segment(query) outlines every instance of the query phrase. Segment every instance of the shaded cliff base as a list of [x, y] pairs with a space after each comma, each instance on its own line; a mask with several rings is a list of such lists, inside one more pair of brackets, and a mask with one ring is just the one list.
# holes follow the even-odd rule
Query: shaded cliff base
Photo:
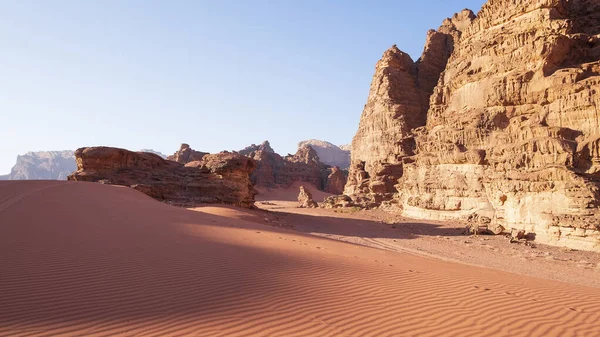
[[416, 220], [396, 215], [381, 209], [368, 210], [356, 208], [327, 209], [323, 208], [313, 209], [298, 208], [298, 202], [294, 199], [298, 194], [298, 189], [278, 189], [259, 193], [256, 204], [259, 208], [270, 211], [262, 214], [267, 222], [273, 226], [293, 229], [300, 232], [389, 251], [407, 253], [501, 270], [514, 273], [558, 281], [589, 286], [600, 287], [600, 255], [594, 252], [547, 245], [523, 241], [511, 243], [509, 237], [501, 235], [467, 235], [463, 224], [454, 221]]

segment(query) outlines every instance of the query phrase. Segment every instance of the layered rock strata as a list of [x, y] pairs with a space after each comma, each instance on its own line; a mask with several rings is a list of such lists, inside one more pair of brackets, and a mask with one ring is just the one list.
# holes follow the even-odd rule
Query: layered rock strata
[[352, 142], [352, 161], [345, 193], [352, 196], [365, 206], [376, 206], [387, 200], [391, 200], [396, 192], [394, 186], [403, 173], [402, 158], [414, 155], [415, 143], [413, 136], [414, 129], [425, 125], [430, 97], [462, 31], [475, 17], [471, 11], [466, 10], [443, 22], [445, 23], [436, 31], [432, 30], [428, 32], [426, 46], [420, 59], [414, 62], [409, 55], [399, 50], [395, 45], [385, 52], [381, 60], [377, 63], [367, 102], [361, 117], [358, 130]]
[[[600, 2], [590, 0], [528, 0], [516, 2], [512, 0], [489, 0], [475, 18], [465, 11], [446, 21], [443, 27], [451, 21], [456, 29], [453, 34], [437, 30], [450, 36], [451, 54], [430, 97], [426, 115], [415, 119], [414, 96], [392, 100], [393, 87], [419, 88], [406, 60], [403, 67], [393, 65], [401, 58], [397, 51], [388, 51], [378, 66], [370, 97], [353, 144], [353, 169], [345, 191], [357, 200], [365, 191], [385, 200], [393, 192], [392, 202], [397, 203], [406, 216], [430, 219], [446, 219], [467, 218], [474, 215], [491, 219], [492, 226], [521, 230], [534, 234], [536, 241], [600, 251], [600, 112]], [[371, 188], [372, 182], [381, 180], [376, 168], [380, 162], [396, 166], [398, 171], [386, 177], [396, 181], [395, 192], [387, 188], [379, 194]], [[377, 151], [365, 156], [365, 140], [373, 141]], [[406, 69], [404, 77], [388, 75]], [[377, 135], [394, 134], [391, 140]], [[382, 116], [392, 119], [384, 123]], [[383, 105], [391, 100], [395, 105]]]
[[165, 160], [156, 154], [140, 152], [133, 152], [123, 149], [104, 147], [79, 148], [75, 153], [78, 170], [69, 176], [69, 180], [78, 181], [100, 182], [110, 184], [127, 186], [138, 190], [158, 200], [176, 205], [187, 206], [203, 203], [223, 203], [246, 207], [252, 207], [254, 203], [254, 198], [257, 192], [252, 185], [249, 175], [256, 168], [253, 160], [239, 154], [227, 152], [203, 155], [202, 160], [189, 162], [185, 164], [169, 160]]

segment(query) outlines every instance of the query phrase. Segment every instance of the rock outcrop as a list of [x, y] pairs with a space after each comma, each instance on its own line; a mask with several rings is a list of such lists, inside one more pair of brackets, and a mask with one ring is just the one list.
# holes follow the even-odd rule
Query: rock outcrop
[[331, 173], [328, 175], [326, 185], [324, 191], [332, 194], [339, 195], [343, 193], [345, 185], [347, 181], [347, 177], [344, 173], [339, 167], [335, 166], [330, 169]]
[[50, 151], [28, 152], [26, 154], [18, 156], [15, 166], [11, 169], [11, 173], [2, 177], [6, 178], [1, 180], [66, 180], [68, 175], [76, 170], [75, 158], [73, 151]]
[[425, 125], [430, 97], [441, 74], [444, 70], [456, 42], [460, 38], [461, 32], [475, 17], [471, 11], [466, 10], [443, 22], [438, 31], [429, 30], [425, 49], [420, 59], [414, 62], [409, 55], [399, 50], [395, 45], [384, 53], [383, 57], [377, 64], [368, 99], [362, 114], [358, 130], [352, 142], [352, 161], [345, 193], [352, 196], [364, 206], [375, 206], [384, 201], [391, 200], [396, 192], [394, 186], [403, 173], [402, 159], [415, 154], [415, 143], [412, 130]]
[[318, 208], [318, 204], [313, 199], [312, 194], [308, 189], [303, 186], [300, 186], [299, 190], [300, 190], [298, 198], [299, 206], [297, 207], [302, 208]]
[[305, 146], [309, 146], [313, 148], [317, 153], [320, 161], [327, 165], [333, 166], [337, 166], [343, 169], [348, 169], [350, 165], [350, 156], [351, 150], [343, 149], [331, 143], [324, 141], [312, 139], [312, 140], [303, 141], [298, 144], [298, 148], [301, 148]]
[[202, 203], [223, 203], [246, 207], [252, 207], [254, 203], [254, 197], [257, 193], [248, 177], [255, 168], [255, 163], [251, 159], [236, 153], [225, 152], [203, 155], [202, 160], [189, 162], [184, 164], [175, 161], [165, 160], [156, 154], [141, 152], [133, 152], [123, 149], [104, 147], [79, 148], [75, 153], [77, 164], [77, 171], [69, 176], [69, 180], [80, 181], [100, 182], [110, 184], [128, 186], [138, 190], [158, 200], [181, 206], [189, 206]]
[[[351, 174], [345, 190], [355, 200], [367, 197], [376, 204], [388, 200], [398, 205], [406, 216], [430, 219], [465, 219], [474, 215], [491, 219], [490, 225], [510, 232], [514, 229], [534, 234], [537, 241], [583, 249], [600, 250], [600, 103], [600, 2], [593, 0], [489, 0], [475, 18], [469, 11], [464, 11], [445, 21], [438, 31], [428, 35], [427, 45], [420, 61], [412, 64], [408, 56], [392, 47], [378, 64], [369, 99], [353, 144]], [[439, 69], [444, 69], [437, 81], [420, 79], [422, 72], [414, 68], [427, 70], [426, 78], [433, 78]], [[430, 96], [428, 103], [416, 104], [418, 95]], [[431, 93], [427, 91], [432, 82], [438, 82]], [[389, 187], [392, 182], [397, 182], [394, 190]]]
[[205, 152], [196, 151], [190, 148], [189, 144], [182, 143], [180, 149], [170, 156], [165, 159], [183, 164], [186, 164], [190, 162], [202, 160], [204, 156], [210, 154]]
[[330, 166], [326, 165], [321, 162], [317, 153], [311, 146], [305, 145], [300, 147], [294, 156], [290, 154], [284, 157], [274, 152], [267, 141], [259, 145], [253, 145], [238, 152], [255, 160], [257, 164], [257, 168], [251, 176], [252, 182], [257, 186], [269, 188], [285, 188], [289, 187], [296, 181], [311, 183], [320, 190], [325, 190], [328, 185], [328, 178], [330, 174]]

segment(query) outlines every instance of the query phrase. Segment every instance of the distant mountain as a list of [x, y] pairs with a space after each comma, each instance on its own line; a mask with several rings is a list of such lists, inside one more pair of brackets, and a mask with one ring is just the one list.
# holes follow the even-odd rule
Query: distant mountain
[[[64, 151], [49, 151], [29, 152], [23, 155], [17, 156], [17, 161], [10, 174], [6, 175], [0, 175], [0, 180], [66, 180], [69, 175], [78, 169], [75, 160], [74, 151], [68, 150]], [[156, 154], [166, 159], [165, 155], [159, 152], [149, 149], [144, 149], [139, 152], [148, 152]]]
[[298, 144], [299, 149], [300, 148], [306, 145], [311, 146], [317, 153], [321, 162], [333, 166], [338, 166], [342, 169], [347, 169], [350, 165], [350, 151], [337, 146], [331, 143], [325, 141], [312, 139], [312, 140], [303, 141]]
[[138, 152], [143, 152], [152, 153], [158, 155], [164, 159], [167, 159], [167, 156], [161, 152], [150, 149], [142, 149]]
[[0, 176], [0, 180], [66, 180], [68, 175], [76, 170], [76, 165], [73, 151], [68, 150], [66, 151], [51, 151], [29, 152], [23, 155], [18, 155], [16, 164], [12, 169], [10, 175]]
[[350, 144], [343, 144], [345, 145], [340, 145], [339, 148], [345, 151], [349, 151], [350, 152], [352, 148], [352, 145]]

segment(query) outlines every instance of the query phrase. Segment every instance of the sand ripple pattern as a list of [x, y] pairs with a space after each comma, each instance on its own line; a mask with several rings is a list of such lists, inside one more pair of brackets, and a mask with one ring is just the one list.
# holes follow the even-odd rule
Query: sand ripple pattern
[[65, 182], [0, 183], [0, 336], [437, 336], [600, 336], [600, 290], [559, 283], [405, 254], [368, 248], [277, 229], [242, 220], [180, 209], [164, 205], [130, 189], [98, 184]]

